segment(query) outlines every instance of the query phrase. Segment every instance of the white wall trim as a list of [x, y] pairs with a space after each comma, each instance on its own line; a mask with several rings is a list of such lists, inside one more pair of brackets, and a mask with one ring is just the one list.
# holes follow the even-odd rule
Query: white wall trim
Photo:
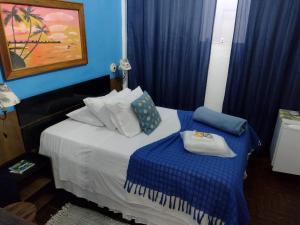
[[121, 0], [122, 14], [122, 58], [127, 58], [127, 0]]
[[205, 99], [205, 106], [221, 113], [224, 99], [227, 80], [231, 51], [235, 22], [238, 0], [218, 0], [216, 10], [214, 25], [213, 34], [209, 66], [207, 81]]
[[[127, 0], [121, 0], [122, 14], [122, 57], [123, 59], [127, 58]], [[126, 71], [125, 73], [125, 70], [122, 74], [123, 78], [123, 89], [127, 88], [128, 86], [128, 72]]]

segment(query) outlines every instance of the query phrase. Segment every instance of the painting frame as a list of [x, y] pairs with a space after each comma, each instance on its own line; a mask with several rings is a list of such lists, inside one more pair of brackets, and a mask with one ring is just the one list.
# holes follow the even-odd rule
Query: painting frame
[[[0, 35], [0, 51], [3, 70], [5, 79], [8, 80], [16, 79], [46, 72], [60, 69], [88, 64], [87, 48], [86, 43], [85, 23], [84, 18], [84, 8], [82, 3], [78, 3], [56, 0], [47, 1], [41, 0], [0, 0], [0, 20], [1, 18], [0, 27], [0, 32], [5, 35]], [[49, 64], [45, 65], [40, 65], [27, 68], [20, 68], [14, 69], [12, 64], [11, 55], [6, 34], [5, 33], [5, 25], [3, 21], [2, 14], [1, 5], [5, 4], [22, 5], [28, 6], [54, 9], [61, 10], [75, 10], [78, 12], [79, 38], [80, 42], [79, 46], [81, 51], [81, 58], [72, 60], [68, 60]]]

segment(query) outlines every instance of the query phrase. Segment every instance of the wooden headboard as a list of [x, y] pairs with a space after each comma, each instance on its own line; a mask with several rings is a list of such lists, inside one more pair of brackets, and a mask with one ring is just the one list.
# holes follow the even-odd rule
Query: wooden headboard
[[39, 149], [40, 133], [48, 127], [57, 123], [67, 118], [66, 114], [80, 107], [84, 106], [83, 99], [87, 97], [93, 97], [105, 95], [110, 92], [110, 79], [109, 75], [94, 79], [70, 86], [59, 89], [22, 100], [21, 103], [16, 106], [16, 109], [22, 134], [24, 144], [26, 151], [35, 152]]

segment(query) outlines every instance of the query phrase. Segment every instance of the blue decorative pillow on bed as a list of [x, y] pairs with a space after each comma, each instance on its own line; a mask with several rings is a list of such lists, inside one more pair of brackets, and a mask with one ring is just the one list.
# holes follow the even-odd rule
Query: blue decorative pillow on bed
[[150, 135], [159, 125], [161, 121], [161, 117], [154, 104], [153, 101], [147, 92], [145, 91], [142, 96], [137, 99], [131, 103], [131, 105], [139, 121], [140, 126], [144, 133], [148, 135]]

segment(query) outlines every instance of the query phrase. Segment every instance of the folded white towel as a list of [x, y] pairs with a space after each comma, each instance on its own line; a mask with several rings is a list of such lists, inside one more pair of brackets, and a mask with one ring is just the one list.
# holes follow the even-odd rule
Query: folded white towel
[[223, 137], [215, 134], [206, 133], [194, 131], [185, 131], [180, 133], [184, 143], [184, 148], [188, 151], [192, 152], [193, 153], [207, 155], [223, 157], [235, 157], [236, 155], [230, 148]]

